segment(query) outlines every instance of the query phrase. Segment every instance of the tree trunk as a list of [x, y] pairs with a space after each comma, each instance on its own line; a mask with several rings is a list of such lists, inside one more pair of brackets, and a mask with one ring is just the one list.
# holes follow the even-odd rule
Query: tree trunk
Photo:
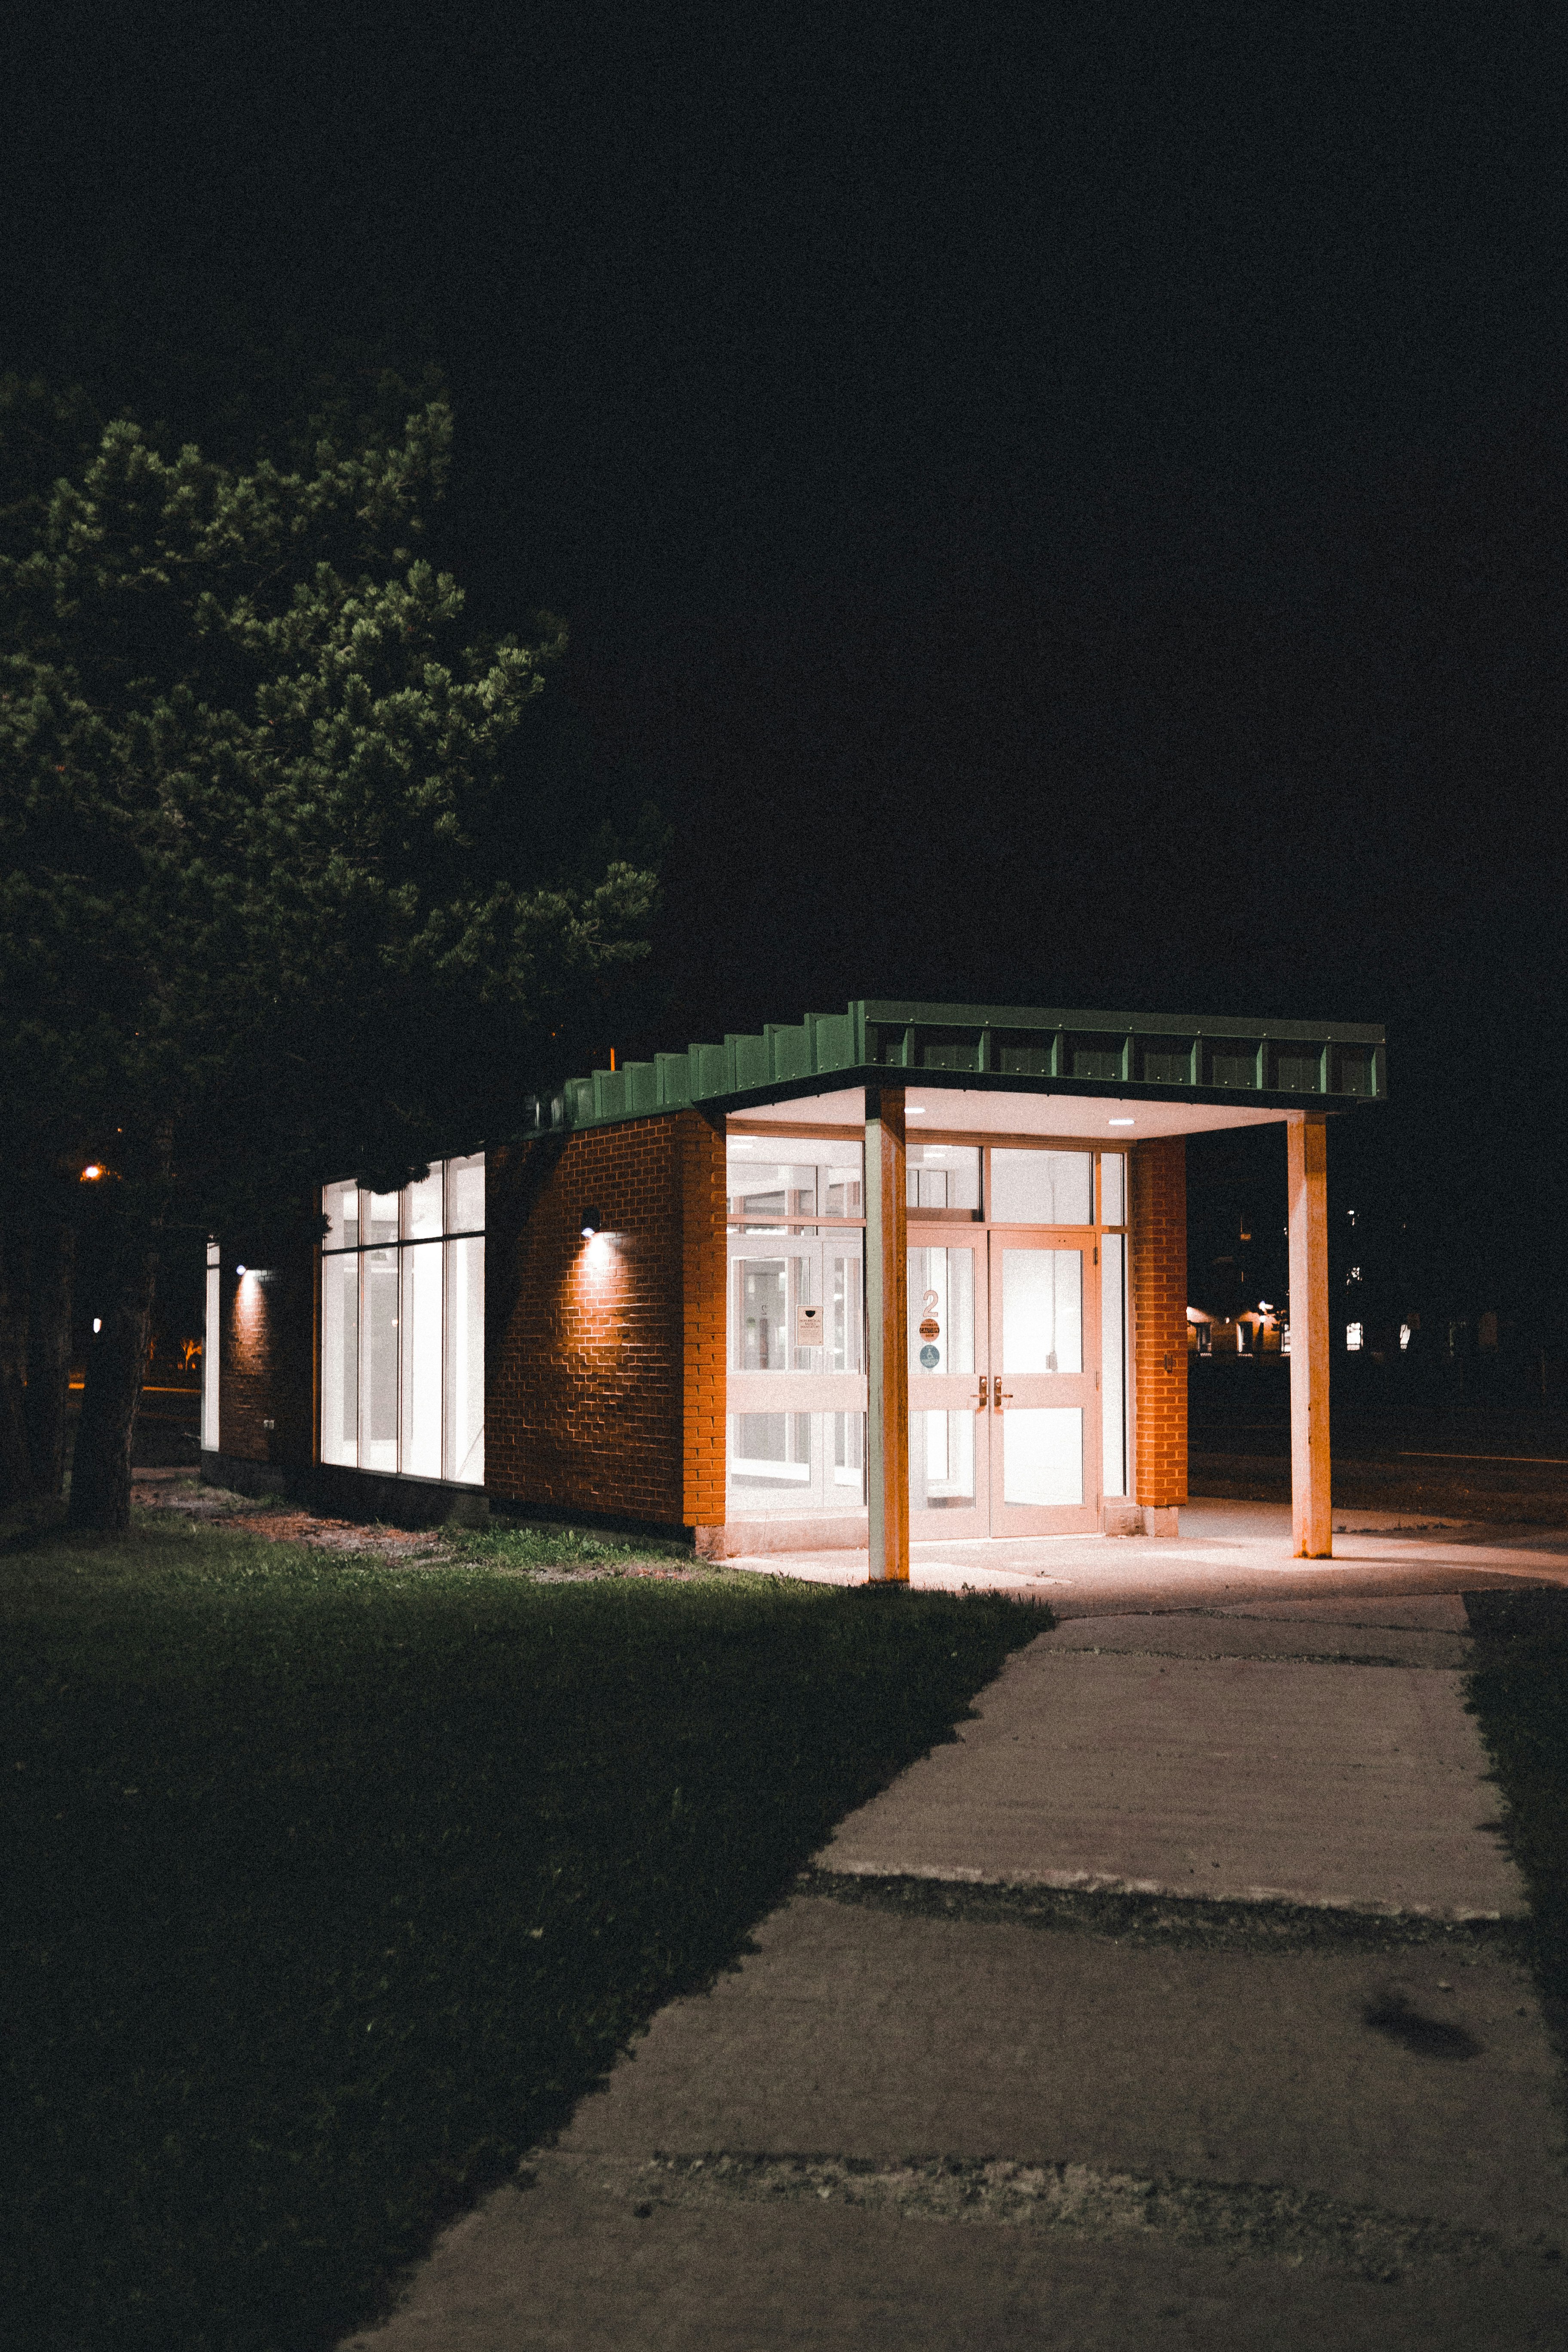
[[28, 1497], [32, 1486], [26, 1435], [25, 1379], [26, 1355], [27, 1306], [24, 1252], [16, 1234], [0, 1231], [0, 1507]]
[[71, 1224], [61, 1219], [38, 1225], [30, 1253], [26, 1366], [26, 1433], [33, 1494], [55, 1501], [63, 1496], [77, 1236]]
[[68, 1519], [73, 1527], [115, 1532], [129, 1526], [132, 1453], [135, 1420], [145, 1374], [159, 1256], [155, 1235], [147, 1235], [139, 1243], [130, 1238], [106, 1307], [102, 1331], [90, 1342], [72, 1470]]

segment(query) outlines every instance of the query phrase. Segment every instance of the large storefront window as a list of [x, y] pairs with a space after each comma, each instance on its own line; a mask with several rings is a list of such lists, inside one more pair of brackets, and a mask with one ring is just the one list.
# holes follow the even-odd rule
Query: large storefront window
[[865, 1385], [862, 1248], [863, 1189], [860, 1139], [734, 1138], [729, 1147], [730, 1257], [728, 1466], [731, 1516], [827, 1517], [864, 1508]]
[[374, 1193], [345, 1181], [324, 1188], [321, 1201], [328, 1226], [321, 1260], [321, 1459], [324, 1462], [405, 1475], [479, 1485], [483, 1483], [484, 1159], [482, 1154], [437, 1163], [425, 1179], [396, 1192]]
[[[1128, 1493], [1129, 1327], [1126, 1156], [1089, 1147], [995, 1145], [953, 1138], [910, 1142], [907, 1191], [910, 1507], [917, 1540], [1015, 1532], [1017, 1514], [1096, 1513], [1099, 1498]], [[729, 1144], [729, 1517], [829, 1518], [864, 1509], [866, 1397], [861, 1140], [731, 1134]], [[1029, 1518], [1024, 1532], [1050, 1531], [1051, 1520]]]

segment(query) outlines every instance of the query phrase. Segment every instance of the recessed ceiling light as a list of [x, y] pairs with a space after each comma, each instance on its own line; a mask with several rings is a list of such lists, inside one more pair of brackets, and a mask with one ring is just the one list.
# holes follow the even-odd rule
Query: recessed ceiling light
[[1113, 1118], [1109, 1120], [1109, 1124], [1113, 1127], [1130, 1127], [1136, 1123], [1133, 1118]]
[[926, 1116], [926, 1107], [915, 1106], [908, 1106], [908, 1116]]

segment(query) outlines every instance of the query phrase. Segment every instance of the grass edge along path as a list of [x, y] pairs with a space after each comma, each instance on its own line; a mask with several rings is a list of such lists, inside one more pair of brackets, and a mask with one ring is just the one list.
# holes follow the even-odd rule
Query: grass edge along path
[[1531, 1910], [1530, 1934], [1535, 1979], [1560, 2060], [1568, 2066], [1568, 1592], [1548, 1591], [1473, 1591], [1463, 1596], [1476, 1647], [1468, 1685], [1468, 1707], [1477, 1717], [1505, 1807], [1500, 1826], [1525, 1882]]
[[435, 2232], [564, 2119], [661, 2005], [728, 1968], [836, 1820], [942, 1738], [1011, 1652], [1050, 1622], [1045, 1610], [988, 1596], [888, 1594], [721, 1572], [693, 1580], [534, 1583], [527, 1570], [590, 1558], [593, 1540], [533, 1533], [456, 1540], [448, 1565], [392, 1568], [233, 1533], [145, 1521], [115, 1539], [42, 1532], [0, 1558], [6, 1659], [4, 1751], [12, 1895], [4, 1928], [11, 1996], [7, 2343], [36, 2352], [313, 2352], [373, 2316]]

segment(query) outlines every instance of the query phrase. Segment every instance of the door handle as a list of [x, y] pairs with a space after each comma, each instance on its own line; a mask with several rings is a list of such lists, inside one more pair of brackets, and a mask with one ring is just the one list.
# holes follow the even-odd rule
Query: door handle
[[1011, 1402], [1013, 1392], [1001, 1391], [999, 1377], [995, 1380], [994, 1392], [994, 1409], [999, 1412], [1003, 1411], [1005, 1402]]
[[988, 1399], [988, 1376], [981, 1375], [979, 1379], [979, 1391], [975, 1410], [983, 1412], [987, 1408]]

